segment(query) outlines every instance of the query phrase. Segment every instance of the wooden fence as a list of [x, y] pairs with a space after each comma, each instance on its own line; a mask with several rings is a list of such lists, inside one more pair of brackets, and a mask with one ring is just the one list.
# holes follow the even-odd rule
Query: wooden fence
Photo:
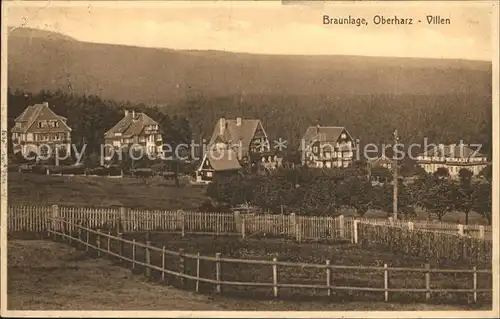
[[408, 221], [400, 220], [395, 220], [391, 217], [384, 219], [356, 218], [362, 222], [378, 225], [382, 225], [396, 227], [409, 228], [433, 231], [443, 233], [465, 235], [487, 240], [492, 240], [492, 227], [488, 226], [473, 224], [467, 225], [446, 223], [433, 221], [419, 220]]
[[417, 254], [422, 257], [455, 260], [467, 260], [471, 263], [490, 262], [492, 255], [492, 241], [487, 239], [485, 234], [489, 233], [491, 239], [491, 227], [479, 226], [481, 237], [464, 231], [465, 227], [457, 227], [458, 231], [440, 231], [432, 230], [429, 224], [386, 220], [356, 219], [340, 216], [335, 218], [329, 217], [312, 217], [291, 215], [269, 215], [230, 213], [213, 213], [159, 210], [137, 210], [124, 207], [105, 208], [70, 207], [54, 205], [50, 207], [20, 206], [11, 206], [8, 213], [8, 232], [47, 232], [50, 225], [49, 218], [61, 218], [74, 224], [80, 224], [90, 228], [128, 233], [134, 232], [151, 231], [178, 233], [184, 235], [188, 233], [196, 234], [235, 235], [244, 237], [275, 237], [293, 239], [299, 242], [308, 241], [334, 240], [349, 241], [367, 248], [377, 247], [391, 250], [398, 253]]
[[448, 261], [467, 261], [471, 264], [486, 264], [491, 263], [492, 257], [492, 242], [475, 237], [457, 233], [449, 233], [413, 228], [410, 223], [410, 227], [392, 227], [381, 224], [375, 224], [367, 222], [354, 221], [359, 225], [356, 227], [357, 237], [361, 246], [370, 249], [374, 248], [387, 250], [395, 253], [412, 254], [410, 255], [421, 257], [427, 260]]
[[[466, 296], [467, 300], [474, 302], [491, 300], [491, 270], [472, 267], [468, 269], [431, 269], [428, 264], [422, 268], [414, 268], [392, 267], [387, 264], [380, 266], [349, 266], [330, 263], [329, 259], [322, 264], [314, 264], [279, 261], [275, 258], [271, 260], [258, 260], [227, 258], [218, 253], [213, 256], [202, 256], [198, 253], [168, 250], [165, 246], [161, 247], [155, 246], [147, 235], [145, 243], [135, 239], [125, 239], [122, 234], [113, 235], [66, 221], [62, 218], [52, 219], [48, 231], [56, 240], [61, 239], [95, 253], [99, 256], [105, 255], [119, 260], [122, 265], [128, 265], [135, 271], [141, 270], [149, 278], [201, 292], [215, 290], [218, 294], [228, 289], [232, 292], [239, 289], [251, 290], [259, 294], [267, 294], [273, 297], [277, 297], [291, 290], [293, 295], [312, 291], [327, 297], [338, 296], [343, 293], [364, 295], [369, 294], [379, 300], [396, 300], [402, 297], [430, 302], [437, 300], [439, 295], [448, 294]], [[234, 274], [229, 270], [240, 269], [261, 267], [258, 272], [269, 276], [259, 277], [260, 281], [246, 277], [244, 270]], [[291, 269], [315, 271], [294, 279], [293, 273], [286, 270]], [[364, 281], [352, 277], [352, 273], [365, 272]], [[453, 288], [445, 287], [451, 283], [461, 285]], [[443, 277], [450, 274], [455, 280]], [[359, 284], [365, 282], [364, 287]]]

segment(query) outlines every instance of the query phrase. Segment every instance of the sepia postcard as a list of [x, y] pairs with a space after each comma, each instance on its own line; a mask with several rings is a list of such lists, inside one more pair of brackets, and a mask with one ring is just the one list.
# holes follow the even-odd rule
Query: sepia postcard
[[493, 1], [68, 1], [2, 1], [1, 92], [1, 317], [113, 317], [412, 318], [499, 318], [499, 2]]

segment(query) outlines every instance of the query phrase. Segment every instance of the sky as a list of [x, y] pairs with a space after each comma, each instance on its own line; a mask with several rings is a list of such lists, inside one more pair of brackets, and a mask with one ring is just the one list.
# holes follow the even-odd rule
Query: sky
[[[136, 1], [119, 2], [115, 1], [100, 2], [78, 1], [71, 3], [53, 0], [44, 2], [16, 3], [7, 3], [6, 17], [7, 25], [11, 27], [23, 26], [59, 32], [82, 41], [175, 49], [216, 50], [269, 54], [344, 55], [445, 58], [491, 61], [493, 52], [492, 34], [493, 12], [492, 3], [412, 3], [383, 3], [363, 2], [344, 4], [319, 2], [304, 4], [283, 5], [279, 2], [240, 1], [194, 2], [171, 3]], [[423, 22], [415, 25], [374, 25], [373, 20], [374, 15], [409, 17]], [[323, 15], [334, 17], [365, 17], [368, 21], [368, 26], [336, 25], [323, 25]], [[427, 25], [426, 15], [439, 16], [451, 19], [451, 25]]]

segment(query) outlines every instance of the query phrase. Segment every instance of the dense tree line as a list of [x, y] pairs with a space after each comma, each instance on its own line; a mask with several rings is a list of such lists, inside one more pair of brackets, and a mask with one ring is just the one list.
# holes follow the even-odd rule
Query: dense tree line
[[[257, 206], [266, 211], [278, 213], [285, 207], [286, 211], [304, 215], [324, 215], [333, 216], [338, 215], [341, 208], [352, 208], [361, 217], [370, 209], [382, 210], [392, 214], [393, 196], [393, 187], [391, 183], [375, 184], [365, 174], [362, 170], [356, 168], [323, 170], [302, 167], [298, 169], [279, 169], [267, 175], [236, 175], [230, 178], [217, 178], [208, 186], [207, 193], [218, 206], [234, 206], [247, 203]], [[491, 167], [483, 171], [485, 179], [473, 181], [470, 170], [461, 169], [458, 180], [450, 179], [446, 170], [439, 170], [432, 175], [421, 171], [411, 182], [400, 180], [398, 194], [398, 213], [408, 218], [414, 215], [416, 206], [423, 208], [441, 220], [444, 215], [452, 211], [459, 211], [465, 214], [467, 224], [469, 212], [474, 211], [482, 215], [491, 225]]]
[[18, 90], [8, 90], [8, 123], [9, 133], [14, 124], [14, 120], [23, 112], [26, 107], [37, 103], [48, 102], [50, 107], [56, 114], [66, 117], [68, 125], [72, 128], [72, 141], [80, 151], [82, 145], [86, 144], [86, 154], [99, 154], [101, 146], [104, 142], [104, 133], [116, 124], [124, 115], [124, 108], [134, 109], [139, 112], [144, 112], [159, 123], [162, 130], [164, 143], [169, 143], [174, 146], [180, 143], [190, 143], [192, 135], [189, 121], [185, 117], [169, 114], [162, 108], [158, 106], [147, 106], [141, 103], [137, 104], [125, 101], [104, 100], [97, 96], [91, 95], [78, 95], [57, 91], [53, 92], [45, 90], [35, 94]]

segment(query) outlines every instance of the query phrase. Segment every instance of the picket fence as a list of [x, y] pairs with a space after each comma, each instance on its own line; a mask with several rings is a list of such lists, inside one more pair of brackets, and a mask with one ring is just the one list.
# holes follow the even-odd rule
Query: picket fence
[[53, 218], [59, 218], [96, 229], [119, 229], [124, 232], [136, 232], [153, 231], [179, 233], [183, 235], [187, 233], [196, 234], [237, 235], [252, 237], [276, 237], [293, 238], [299, 241], [306, 240], [316, 240], [341, 239], [353, 241], [352, 220], [341, 216], [336, 218], [328, 217], [308, 217], [292, 215], [261, 215], [233, 213], [176, 211], [160, 210], [143, 210], [129, 209], [125, 207], [108, 208], [71, 207], [65, 206], [54, 205], [46, 207], [28, 206], [10, 206], [8, 217], [8, 232], [47, 232], [49, 228], [48, 219]]
[[[293, 239], [298, 242], [307, 241], [349, 241], [367, 248], [379, 248], [399, 253], [411, 254], [429, 259], [467, 261], [473, 264], [483, 264], [491, 261], [492, 253], [491, 227], [479, 226], [477, 232], [465, 232], [466, 227], [453, 225], [455, 230], [450, 226], [447, 231], [436, 230], [424, 223], [386, 220], [355, 219], [342, 216], [334, 217], [311, 217], [292, 214], [288, 215], [225, 213], [220, 213], [156, 210], [137, 210], [124, 207], [102, 208], [72, 207], [54, 205], [50, 207], [26, 206], [11, 206], [8, 215], [8, 232], [48, 232], [49, 228], [55, 229], [48, 219], [60, 219], [94, 229], [113, 230], [117, 233], [152, 232], [162, 232], [187, 234], [231, 235], [252, 238], [266, 238], [272, 237]], [[69, 229], [71, 233], [77, 229]]]
[[[395, 299], [416, 299], [431, 302], [443, 294], [457, 294], [467, 296], [468, 300], [477, 303], [481, 297], [482, 301], [487, 302], [491, 300], [491, 279], [492, 271], [488, 269], [480, 269], [474, 266], [469, 269], [442, 269], [432, 268], [427, 264], [421, 268], [390, 267], [387, 263], [382, 266], [349, 266], [332, 263], [326, 259], [324, 264], [303, 263], [272, 260], [262, 260], [227, 258], [218, 253], [213, 256], [203, 256], [182, 250], [174, 251], [154, 245], [147, 235], [145, 242], [135, 239], [125, 239], [121, 233], [115, 235], [75, 224], [60, 217], [50, 219], [49, 232], [55, 240], [62, 240], [95, 254], [99, 257], [104, 256], [117, 260], [122, 265], [131, 267], [133, 271], [142, 270], [147, 278], [189, 289], [189, 285], [197, 292], [215, 291], [220, 294], [227, 289], [233, 292], [238, 289], [251, 290], [262, 295], [270, 295], [276, 298], [284, 291], [291, 290], [293, 296], [307, 292], [316, 296], [321, 295], [331, 297], [344, 293], [353, 294], [373, 294], [376, 299], [387, 301]], [[247, 270], [258, 268], [260, 276], [258, 281], [246, 276]], [[461, 276], [460, 287], [448, 287], [451, 281], [446, 275], [456, 278]], [[301, 280], [297, 282], [296, 271], [303, 272], [307, 271], [308, 276], [300, 275]], [[366, 274], [359, 277], [359, 271]], [[338, 279], [343, 284], [337, 284]]]
[[465, 235], [491, 241], [492, 239], [492, 227], [488, 226], [473, 224], [468, 225], [456, 224], [423, 220], [415, 220], [409, 221], [399, 220], [395, 220], [391, 217], [384, 219], [378, 219], [356, 218], [363, 222], [375, 225], [389, 226], [393, 227], [408, 228], [431, 231], [441, 233]]

